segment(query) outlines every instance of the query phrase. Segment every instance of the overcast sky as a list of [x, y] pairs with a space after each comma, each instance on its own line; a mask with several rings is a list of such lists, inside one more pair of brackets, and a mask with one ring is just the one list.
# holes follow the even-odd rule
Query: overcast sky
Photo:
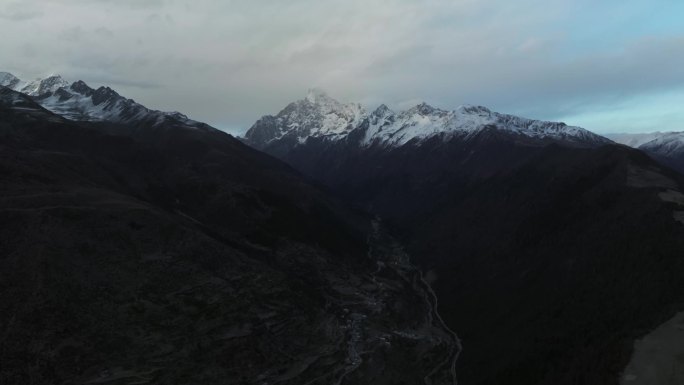
[[516, 0], [167, 0], [0, 0], [0, 68], [26, 80], [56, 72], [72, 81], [81, 79], [93, 86], [107, 85], [153, 109], [176, 110], [231, 132], [242, 133], [261, 115], [279, 112], [288, 102], [304, 97], [308, 88], [319, 87], [341, 101], [359, 101], [371, 110], [382, 102], [397, 110], [425, 101], [436, 107], [452, 109], [462, 104], [479, 104], [503, 112], [579, 125], [597, 132], [642, 132], [660, 130], [684, 130], [684, 0]]

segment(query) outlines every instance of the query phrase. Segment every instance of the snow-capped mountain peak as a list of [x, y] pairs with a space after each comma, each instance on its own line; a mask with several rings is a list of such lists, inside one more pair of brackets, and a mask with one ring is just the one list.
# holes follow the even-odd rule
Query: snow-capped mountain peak
[[8, 87], [9, 88], [14, 89], [20, 82], [21, 84], [21, 80], [12, 74], [7, 72], [0, 72], [0, 86]]
[[372, 112], [371, 115], [377, 117], [382, 117], [394, 114], [394, 113], [389, 107], [384, 104], [382, 104]]
[[684, 132], [669, 132], [665, 133], [662, 133], [652, 140], [640, 145], [638, 148], [667, 157], [678, 156], [684, 153]]
[[354, 119], [357, 115], [361, 113], [365, 114], [365, 112], [360, 104], [354, 103], [345, 104], [331, 97], [323, 90], [316, 88], [312, 88], [307, 92], [307, 96], [299, 103], [308, 103], [313, 105], [317, 111], [324, 115], [329, 114], [333, 114], [347, 118]]
[[88, 86], [84, 81], [80, 80], [77, 81], [71, 84], [70, 89], [72, 91], [80, 94], [86, 96], [91, 96], [95, 91], [95, 90]]
[[396, 113], [383, 104], [368, 115], [359, 104], [342, 104], [319, 90], [310, 90], [305, 99], [290, 104], [276, 116], [266, 116], [255, 123], [245, 135], [246, 141], [259, 148], [265, 148], [272, 143], [281, 142], [291, 146], [302, 144], [309, 138], [322, 138], [326, 140], [335, 141], [347, 138], [353, 132], [357, 132], [352, 136], [363, 146], [378, 144], [384, 146], [401, 146], [413, 141], [419, 141], [438, 135], [468, 137], [486, 128], [494, 129], [514, 136], [555, 141], [580, 145], [597, 145], [610, 143], [610, 140], [578, 127], [568, 126], [564, 123], [540, 121], [494, 112], [484, 106], [464, 105], [450, 111], [439, 109], [424, 102], [404, 111]]
[[668, 132], [652, 132], [650, 133], [616, 133], [606, 134], [605, 136], [610, 139], [617, 143], [625, 145], [631, 147], [635, 148], [639, 148], [640, 146], [659, 138], [664, 135], [669, 134]]
[[406, 111], [410, 114], [416, 113], [424, 116], [432, 114], [439, 111], [440, 112], [445, 112], [430, 105], [425, 102], [421, 102], [421, 103]]
[[33, 97], [56, 92], [59, 88], [68, 87], [70, 84], [59, 75], [52, 74], [44, 78], [40, 78], [27, 82], [21, 80], [12, 74], [7, 72], [0, 72], [0, 85], [10, 88], [14, 90]]
[[652, 156], [678, 171], [684, 172], [684, 132], [651, 132], [653, 133], [630, 134], [611, 134], [610, 137], [617, 142], [637, 148]]
[[52, 74], [45, 78], [40, 78], [29, 82], [20, 89], [16, 90], [28, 95], [34, 97], [56, 92], [60, 88], [68, 87], [70, 84], [59, 75]]
[[305, 98], [292, 103], [275, 116], [265, 116], [258, 120], [246, 134], [247, 140], [253, 143], [269, 143], [274, 141], [281, 140], [303, 143], [308, 138], [324, 137], [328, 139], [339, 139], [345, 136], [362, 122], [368, 115], [364, 108], [358, 103], [342, 103], [332, 98], [320, 89], [310, 89]]
[[80, 80], [70, 84], [59, 75], [52, 75], [26, 83], [20, 80], [10, 73], [0, 73], [0, 84], [30, 97], [46, 109], [69, 120], [82, 121], [104, 121], [131, 125], [150, 126], [154, 127], [165, 125], [197, 129], [214, 129], [206, 124], [191, 120], [185, 115], [175, 112], [166, 112], [151, 110], [131, 99], [127, 99], [109, 87], [92, 88]]

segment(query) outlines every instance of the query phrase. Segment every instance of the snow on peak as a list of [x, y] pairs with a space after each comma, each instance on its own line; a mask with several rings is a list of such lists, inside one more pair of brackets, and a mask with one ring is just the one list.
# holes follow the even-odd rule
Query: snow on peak
[[353, 119], [355, 114], [363, 110], [360, 104], [354, 103], [344, 104], [329, 96], [324, 90], [313, 88], [308, 91], [306, 98], [297, 102], [300, 104], [310, 104], [314, 106], [312, 107], [323, 115], [330, 114], [334, 114], [343, 116]]
[[275, 140], [286, 139], [302, 143], [309, 137], [324, 137], [332, 139], [339, 139], [345, 136], [362, 122], [368, 115], [364, 108], [358, 103], [342, 103], [332, 98], [321, 89], [310, 89], [304, 99], [290, 104], [275, 116], [266, 116], [259, 119], [245, 135], [246, 139], [257, 146], [263, 146]]
[[653, 132], [651, 133], [618, 133], [606, 134], [605, 136], [610, 139], [617, 143], [625, 145], [631, 147], [635, 148], [639, 148], [640, 146], [659, 138], [664, 135], [669, 134], [668, 132]]
[[444, 112], [440, 110], [433, 107], [425, 102], [423, 102], [406, 111], [409, 114], [419, 114], [424, 116], [432, 114], [438, 111], [441, 112]]
[[310, 90], [306, 98], [290, 104], [276, 116], [266, 116], [255, 123], [245, 135], [246, 139], [255, 146], [263, 148], [270, 143], [281, 140], [290, 140], [290, 143], [304, 143], [309, 138], [321, 137], [330, 140], [338, 140], [346, 138], [352, 131], [361, 130], [361, 145], [366, 146], [377, 144], [389, 146], [400, 146], [412, 141], [425, 139], [438, 135], [444, 135], [468, 137], [486, 128], [491, 128], [514, 135], [540, 139], [545, 139], [583, 144], [597, 144], [610, 143], [609, 140], [578, 127], [568, 126], [564, 123], [533, 120], [505, 114], [496, 113], [485, 107], [473, 105], [462, 105], [451, 111], [442, 110], [423, 102], [407, 110], [396, 113], [383, 104], [369, 115], [359, 104], [343, 104], [331, 98], [321, 90]]
[[49, 111], [69, 120], [84, 121], [104, 121], [127, 124], [150, 126], [166, 125], [191, 128], [212, 129], [208, 125], [191, 120], [186, 116], [177, 112], [166, 112], [151, 110], [142, 105], [120, 95], [109, 87], [91, 88], [84, 82], [80, 80], [70, 84], [59, 75], [52, 75], [26, 83], [21, 81], [11, 74], [4, 72], [0, 72], [0, 84], [30, 97], [36, 102]]
[[69, 88], [69, 83], [59, 75], [50, 75], [44, 78], [39, 78], [29, 82], [26, 82], [21, 80], [12, 74], [7, 72], [0, 72], [0, 85], [7, 87], [32, 97], [38, 97], [57, 92], [61, 88]]
[[40, 78], [30, 82], [23, 86], [19, 91], [27, 95], [32, 96], [39, 96], [55, 92], [59, 89], [68, 87], [70, 84], [59, 75], [51, 75], [47, 77], [40, 80]]
[[563, 123], [541, 121], [523, 118], [511, 115], [496, 113], [483, 106], [463, 105], [451, 111], [447, 111], [435, 108], [425, 103], [422, 103], [405, 111], [378, 119], [371, 119], [363, 141], [364, 145], [379, 143], [385, 145], [400, 146], [414, 140], [421, 140], [438, 135], [455, 135], [467, 137], [487, 127], [512, 134], [533, 138], [557, 140], [573, 142], [608, 143], [608, 140], [581, 128], [568, 126]]
[[55, 93], [36, 98], [44, 107], [57, 114], [71, 120], [84, 121], [105, 121], [126, 124], [160, 126], [166, 124], [191, 128], [209, 127], [199, 122], [193, 121], [183, 114], [176, 112], [166, 112], [151, 110], [131, 99], [125, 98], [109, 87], [102, 86], [97, 89], [90, 88], [84, 81], [77, 81], [67, 88], [61, 88]]
[[76, 93], [78, 93], [82, 95], [88, 96], [92, 95], [95, 91], [95, 90], [88, 86], [84, 81], [80, 80], [79, 80], [75, 82], [70, 86], [70, 90]]
[[658, 153], [658, 154], [666, 156], [671, 156], [683, 153], [684, 151], [684, 132], [668, 132], [666, 133], [662, 133], [654, 139], [639, 146], [640, 149]]
[[388, 115], [395, 114], [394, 113], [389, 107], [384, 104], [381, 104], [377, 109], [373, 111], [371, 115], [377, 117], [383, 117]]
[[18, 78], [12, 74], [7, 72], [0, 72], [0, 86], [2, 86], [7, 87], [12, 89], [16, 86], [21, 82], [19, 78]]

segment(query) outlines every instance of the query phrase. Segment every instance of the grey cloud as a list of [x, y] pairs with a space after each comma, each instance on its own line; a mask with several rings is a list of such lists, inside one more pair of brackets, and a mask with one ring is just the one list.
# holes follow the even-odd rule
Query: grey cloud
[[112, 30], [105, 27], [99, 27], [94, 30], [94, 33], [100, 37], [109, 38], [110, 38], [114, 37], [114, 33]]
[[[0, 23], [0, 34], [22, 38], [0, 40], [0, 51], [9, 58], [4, 63], [30, 77], [61, 71], [67, 78], [111, 85], [123, 94], [156, 109], [178, 110], [218, 126], [247, 128], [258, 116], [277, 111], [293, 99], [301, 98], [310, 86], [318, 86], [344, 101], [363, 101], [371, 108], [382, 102], [398, 107], [424, 100], [442, 108], [452, 108], [464, 103], [483, 104], [497, 110], [551, 119], [618, 104], [623, 99], [666, 89], [684, 88], [684, 38], [671, 35], [620, 41], [613, 46], [599, 50], [579, 49], [568, 55], [570, 15], [575, 3], [568, 0], [507, 2], [502, 0], [423, 0], [380, 0], [371, 2], [359, 0], [259, 0], [26, 0], [10, 3], [16, 12], [27, 10], [48, 12], [56, 17], [36, 18], [29, 23]], [[10, 6], [0, 7], [2, 15], [11, 11]]]
[[24, 0], [25, 3], [35, 2], [53, 4], [74, 5], [91, 4], [95, 4], [136, 9], [143, 9], [158, 8], [164, 6], [166, 2], [165, 0]]
[[[537, 106], [537, 110], [543, 108], [549, 116], [582, 112], [596, 103], [613, 103], [625, 98], [640, 94], [684, 87], [684, 77], [681, 70], [684, 66], [684, 36], [657, 39], [653, 38], [640, 41], [617, 53], [600, 53], [565, 62], [543, 64], [537, 61], [524, 68], [518, 68], [517, 73], [508, 73], [495, 80], [497, 84], [502, 85], [498, 93], [498, 98], [505, 98], [506, 102], [518, 109], [525, 108], [522, 103]], [[496, 90], [488, 86], [483, 92], [475, 94], [487, 99]]]
[[76, 26], [62, 30], [59, 34], [59, 37], [67, 41], [72, 42], [78, 42], [82, 40], [84, 36], [84, 30], [80, 27]]
[[33, 19], [41, 17], [43, 15], [43, 11], [38, 8], [32, 6], [23, 2], [13, 1], [6, 5], [4, 8], [0, 8], [0, 18], [13, 21], [24, 21]]

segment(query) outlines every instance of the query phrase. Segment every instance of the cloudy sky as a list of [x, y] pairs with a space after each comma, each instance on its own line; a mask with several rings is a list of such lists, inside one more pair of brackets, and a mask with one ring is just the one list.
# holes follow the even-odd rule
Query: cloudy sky
[[243, 132], [261, 115], [277, 112], [289, 102], [304, 97], [308, 88], [319, 87], [341, 101], [359, 101], [371, 109], [383, 102], [398, 110], [424, 101], [448, 110], [463, 104], [481, 104], [498, 111], [529, 117], [563, 121], [599, 132], [637, 132], [684, 129], [684, 2], [677, 0], [516, 0], [9, 0], [0, 0], [0, 68], [27, 80], [57, 72], [69, 80], [83, 79], [92, 86], [107, 85], [151, 108], [179, 111], [233, 133]]

